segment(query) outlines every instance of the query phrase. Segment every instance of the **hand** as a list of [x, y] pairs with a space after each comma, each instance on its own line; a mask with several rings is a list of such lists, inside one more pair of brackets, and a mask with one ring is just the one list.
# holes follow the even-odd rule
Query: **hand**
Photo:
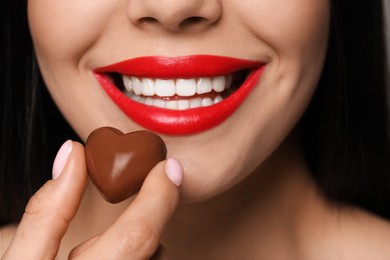
[[[183, 172], [179, 163], [173, 159], [160, 163], [151, 171], [134, 201], [108, 230], [74, 248], [70, 254], [70, 259], [150, 259], [153, 255], [161, 259], [164, 255], [159, 244], [160, 236], [164, 227], [176, 208], [179, 200], [179, 187], [182, 181]], [[30, 200], [14, 237], [2, 259], [55, 259], [63, 237], [78, 208], [88, 180], [83, 146], [78, 143], [68, 141], [67, 148], [60, 151], [53, 168], [53, 180], [48, 181]]]

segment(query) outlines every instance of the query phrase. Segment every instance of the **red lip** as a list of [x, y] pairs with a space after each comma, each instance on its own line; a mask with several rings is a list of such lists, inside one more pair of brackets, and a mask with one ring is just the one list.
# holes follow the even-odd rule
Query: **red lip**
[[[120, 62], [107, 66], [95, 69], [94, 74], [101, 86], [118, 107], [132, 120], [142, 126], [148, 129], [159, 133], [173, 135], [180, 135], [193, 134], [208, 130], [224, 122], [240, 105], [245, 99], [260, 79], [264, 70], [265, 63], [256, 61], [239, 59], [219, 56], [198, 55], [194, 56], [175, 57], [173, 58], [167, 57], [142, 57]], [[106, 73], [118, 73], [132, 76], [165, 79], [207, 77], [230, 74], [245, 69], [253, 70], [244, 83], [231, 95], [219, 103], [208, 107], [203, 107], [177, 111], [149, 106], [136, 102], [129, 98], [114, 85]]]

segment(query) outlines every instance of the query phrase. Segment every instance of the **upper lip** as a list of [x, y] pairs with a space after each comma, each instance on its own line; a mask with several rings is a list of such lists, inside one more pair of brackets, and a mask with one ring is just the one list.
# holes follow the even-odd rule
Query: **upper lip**
[[190, 56], [171, 57], [153, 56], [140, 57], [123, 61], [95, 69], [95, 73], [117, 73], [139, 77], [158, 78], [162, 79], [179, 78], [209, 77], [213, 76], [224, 75], [247, 69], [255, 69], [265, 64], [262, 62], [221, 56], [201, 55], [194, 55]]

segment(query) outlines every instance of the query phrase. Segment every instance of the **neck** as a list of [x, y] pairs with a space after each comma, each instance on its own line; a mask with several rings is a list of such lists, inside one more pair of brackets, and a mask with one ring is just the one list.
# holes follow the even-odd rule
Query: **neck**
[[307, 221], [314, 220], [313, 225], [321, 221], [325, 214], [318, 214], [326, 209], [327, 205], [317, 191], [298, 146], [294, 141], [289, 140], [284, 143], [273, 155], [244, 181], [232, 189], [210, 200], [188, 205], [181, 205], [168, 225], [162, 243], [170, 250], [172, 259], [262, 259], [261, 255], [268, 259], [291, 259], [291, 252], [295, 251], [300, 234], [304, 233], [303, 229], [307, 229]]

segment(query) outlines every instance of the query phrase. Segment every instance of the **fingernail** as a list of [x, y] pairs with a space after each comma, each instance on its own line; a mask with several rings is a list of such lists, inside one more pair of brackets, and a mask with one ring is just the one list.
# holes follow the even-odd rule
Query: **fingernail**
[[183, 169], [180, 163], [176, 160], [172, 158], [168, 158], [165, 165], [165, 170], [168, 177], [177, 187], [180, 187], [182, 185], [183, 177]]
[[57, 154], [53, 164], [52, 175], [52, 179], [57, 179], [61, 174], [66, 164], [68, 158], [73, 146], [73, 144], [71, 140], [68, 140], [62, 145]]

